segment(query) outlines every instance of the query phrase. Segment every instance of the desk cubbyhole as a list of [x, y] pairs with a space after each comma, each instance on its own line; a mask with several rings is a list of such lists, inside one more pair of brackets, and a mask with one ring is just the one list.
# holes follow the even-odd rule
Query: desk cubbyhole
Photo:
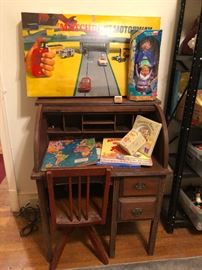
[[62, 131], [64, 130], [63, 115], [62, 113], [57, 113], [59, 114], [53, 113], [47, 113], [46, 115], [47, 127], [48, 131], [53, 132]]
[[83, 117], [83, 131], [103, 131], [105, 130], [110, 131], [114, 131], [115, 125], [115, 118], [114, 114], [84, 114]]
[[83, 124], [83, 131], [86, 132], [84, 131], [93, 132], [100, 132], [98, 131], [103, 132], [101, 131], [105, 132], [103, 131], [110, 132], [114, 132], [114, 124], [104, 123], [106, 124]]
[[134, 117], [133, 122], [135, 122], [135, 120], [137, 116], [137, 115], [141, 115], [146, 118], [150, 118], [148, 119], [155, 121], [160, 122], [158, 118], [158, 114], [154, 113], [151, 113], [151, 111], [147, 111], [145, 112], [141, 112], [140, 114], [140, 112], [134, 115], [133, 117], [133, 119]]
[[116, 131], [120, 131], [127, 132], [130, 130], [131, 130], [134, 120], [134, 118], [133, 114], [116, 114]]
[[64, 117], [64, 121], [65, 131], [72, 132], [77, 131], [81, 131], [82, 129], [82, 118], [81, 114], [65, 114]]
[[90, 114], [84, 114], [83, 117], [83, 124], [114, 124], [115, 118], [114, 114], [92, 114], [88, 113]]

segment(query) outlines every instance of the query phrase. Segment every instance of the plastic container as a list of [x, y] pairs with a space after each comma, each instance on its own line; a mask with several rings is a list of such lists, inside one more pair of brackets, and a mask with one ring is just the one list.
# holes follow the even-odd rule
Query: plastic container
[[[202, 177], [202, 141], [196, 141], [194, 142], [189, 142], [188, 144], [187, 151], [186, 160], [190, 167], [201, 177]], [[201, 148], [197, 147], [195, 147], [199, 145], [201, 145]]]
[[184, 211], [187, 215], [196, 229], [200, 231], [202, 230], [202, 209], [194, 205], [194, 204], [185, 193], [181, 188], [180, 191], [179, 201]]

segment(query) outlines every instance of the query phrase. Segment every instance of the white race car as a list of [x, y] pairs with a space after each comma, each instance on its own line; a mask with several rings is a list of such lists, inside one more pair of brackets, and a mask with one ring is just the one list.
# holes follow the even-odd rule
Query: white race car
[[101, 57], [99, 57], [98, 61], [98, 65], [103, 66], [107, 66], [108, 63], [106, 55], [101, 55]]

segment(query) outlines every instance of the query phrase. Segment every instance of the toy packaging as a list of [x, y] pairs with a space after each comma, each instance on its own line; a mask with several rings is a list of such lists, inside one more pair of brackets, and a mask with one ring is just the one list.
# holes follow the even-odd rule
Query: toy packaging
[[25, 63], [26, 76], [27, 96], [32, 97], [88, 97], [127, 96], [128, 63], [129, 55], [130, 33], [135, 29], [159, 29], [160, 25], [160, 17], [111, 16], [91, 15], [45, 13], [36, 13], [22, 12], [22, 32], [24, 47], [24, 54], [23, 58]]
[[135, 100], [139, 101], [146, 100], [155, 100], [157, 95], [158, 70], [159, 63], [160, 47], [161, 42], [162, 30], [140, 30], [131, 32], [130, 51], [129, 67], [128, 90], [128, 98], [131, 100]]

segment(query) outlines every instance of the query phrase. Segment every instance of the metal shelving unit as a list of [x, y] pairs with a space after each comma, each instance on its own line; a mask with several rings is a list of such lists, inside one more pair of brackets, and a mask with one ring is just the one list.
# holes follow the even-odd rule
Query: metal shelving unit
[[[167, 232], [173, 232], [174, 228], [178, 227], [177, 212], [179, 207], [178, 202], [179, 195], [185, 164], [185, 160], [191, 124], [195, 101], [198, 87], [202, 64], [202, 10], [200, 16], [199, 25], [196, 43], [191, 66], [189, 81], [186, 90], [186, 96], [184, 109], [183, 116], [181, 124], [181, 128], [179, 136], [178, 148], [176, 156], [175, 165], [173, 169], [173, 179], [172, 188], [168, 205], [168, 210], [165, 224]], [[178, 26], [176, 36], [175, 48], [172, 67], [169, 89], [170, 89], [170, 94], [169, 96], [173, 94], [174, 79], [177, 62], [183, 58], [178, 55], [179, 50], [180, 40], [183, 24], [184, 15], [186, 4], [186, 0], [181, 0], [180, 7]], [[166, 114], [168, 123], [172, 120], [173, 115], [169, 115], [171, 104], [171, 100], [168, 100], [167, 106], [167, 110]], [[201, 5], [198, 6], [201, 8]]]

